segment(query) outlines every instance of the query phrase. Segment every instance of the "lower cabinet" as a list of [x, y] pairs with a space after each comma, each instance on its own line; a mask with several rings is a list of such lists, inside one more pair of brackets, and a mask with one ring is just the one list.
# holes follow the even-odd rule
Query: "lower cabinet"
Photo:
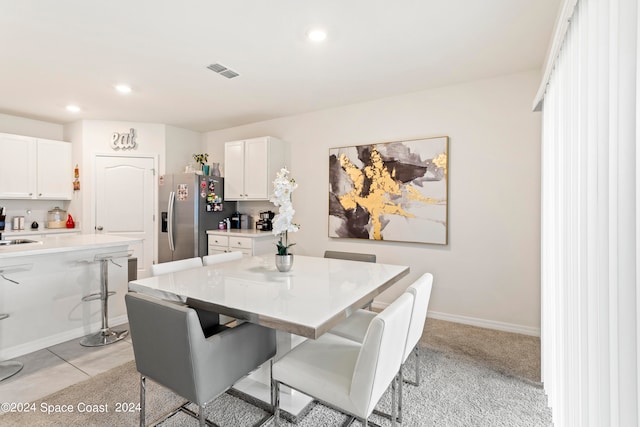
[[267, 253], [275, 253], [276, 249], [275, 247], [276, 237], [269, 233], [246, 233], [224, 232], [208, 232], [208, 255], [227, 252], [239, 251], [248, 256], [259, 255]]

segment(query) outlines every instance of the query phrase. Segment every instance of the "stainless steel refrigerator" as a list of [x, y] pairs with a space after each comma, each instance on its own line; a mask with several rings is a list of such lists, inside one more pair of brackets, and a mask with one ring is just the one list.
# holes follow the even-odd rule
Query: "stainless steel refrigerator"
[[190, 174], [162, 175], [159, 179], [159, 209], [161, 221], [159, 221], [158, 258], [159, 263], [207, 255], [207, 230], [218, 229], [219, 223], [236, 211], [236, 202], [224, 202], [223, 191], [224, 187], [223, 178]]

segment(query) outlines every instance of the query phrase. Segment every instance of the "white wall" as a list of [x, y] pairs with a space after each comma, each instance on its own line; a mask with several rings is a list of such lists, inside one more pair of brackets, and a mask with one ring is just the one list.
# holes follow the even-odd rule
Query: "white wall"
[[[498, 78], [426, 91], [206, 133], [203, 137], [205, 151], [221, 157], [224, 141], [268, 135], [288, 141], [292, 148], [290, 169], [299, 186], [294, 196], [297, 222], [302, 225], [301, 231], [291, 237], [296, 242], [295, 253], [320, 256], [325, 249], [375, 253], [379, 262], [405, 264], [411, 267], [411, 275], [379, 297], [377, 304], [384, 305], [401, 293], [413, 280], [426, 271], [433, 272], [435, 279], [430, 308], [430, 316], [518, 332], [540, 334], [540, 114], [531, 112], [531, 103], [541, 76], [537, 70]], [[332, 239], [328, 237], [328, 148], [443, 135], [450, 136], [449, 189], [449, 244], [445, 246], [408, 243], [363, 241], [352, 239]]]
[[[187, 164], [191, 162], [194, 166], [198, 166], [193, 159], [193, 154], [197, 154], [202, 153], [201, 133], [171, 126], [166, 126], [166, 152], [165, 159], [160, 159], [161, 164], [164, 160], [165, 174], [183, 173]], [[209, 158], [209, 163], [211, 162], [211, 158]]]
[[0, 132], [27, 136], [57, 140], [63, 140], [63, 125], [15, 116], [3, 114], [0, 114]]
[[[79, 123], [70, 124], [65, 127], [65, 135], [74, 145], [74, 160], [79, 159], [81, 190], [69, 207], [69, 213], [74, 212], [81, 221], [83, 233], [91, 233], [95, 226], [94, 208], [95, 200], [93, 196], [94, 190], [94, 159], [97, 154], [135, 154], [154, 155], [160, 158], [165, 158], [165, 125], [148, 123], [111, 121], [85, 120]], [[111, 146], [111, 137], [114, 132], [128, 133], [132, 127], [136, 130], [137, 137], [136, 141], [138, 145], [134, 150], [125, 152], [113, 150]], [[158, 165], [160, 175], [164, 173], [164, 161]], [[80, 158], [76, 155], [77, 151], [81, 152]]]

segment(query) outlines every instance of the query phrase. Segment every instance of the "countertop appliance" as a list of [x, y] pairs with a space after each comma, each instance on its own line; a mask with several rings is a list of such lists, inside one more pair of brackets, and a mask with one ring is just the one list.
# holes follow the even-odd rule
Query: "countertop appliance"
[[259, 213], [259, 219], [256, 223], [256, 229], [262, 231], [272, 231], [272, 221], [275, 215], [273, 211], [264, 211]]
[[219, 223], [236, 211], [236, 202], [223, 202], [223, 191], [224, 187], [223, 178], [188, 173], [184, 174], [164, 175], [159, 178], [159, 209], [161, 216], [159, 223], [158, 262], [165, 262], [207, 255], [208, 245], [206, 230], [217, 229]]
[[[230, 222], [230, 228], [233, 229], [237, 229], [246, 228], [247, 219], [247, 215], [237, 212], [236, 212], [231, 215]], [[241, 226], [245, 223], [245, 227]]]

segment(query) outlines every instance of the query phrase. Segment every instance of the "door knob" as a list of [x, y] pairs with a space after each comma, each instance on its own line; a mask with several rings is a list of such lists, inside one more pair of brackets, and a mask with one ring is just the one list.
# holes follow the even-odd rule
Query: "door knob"
[[98, 226], [97, 225], [96, 230], [101, 231], [103, 230], [103, 227], [102, 226]]

